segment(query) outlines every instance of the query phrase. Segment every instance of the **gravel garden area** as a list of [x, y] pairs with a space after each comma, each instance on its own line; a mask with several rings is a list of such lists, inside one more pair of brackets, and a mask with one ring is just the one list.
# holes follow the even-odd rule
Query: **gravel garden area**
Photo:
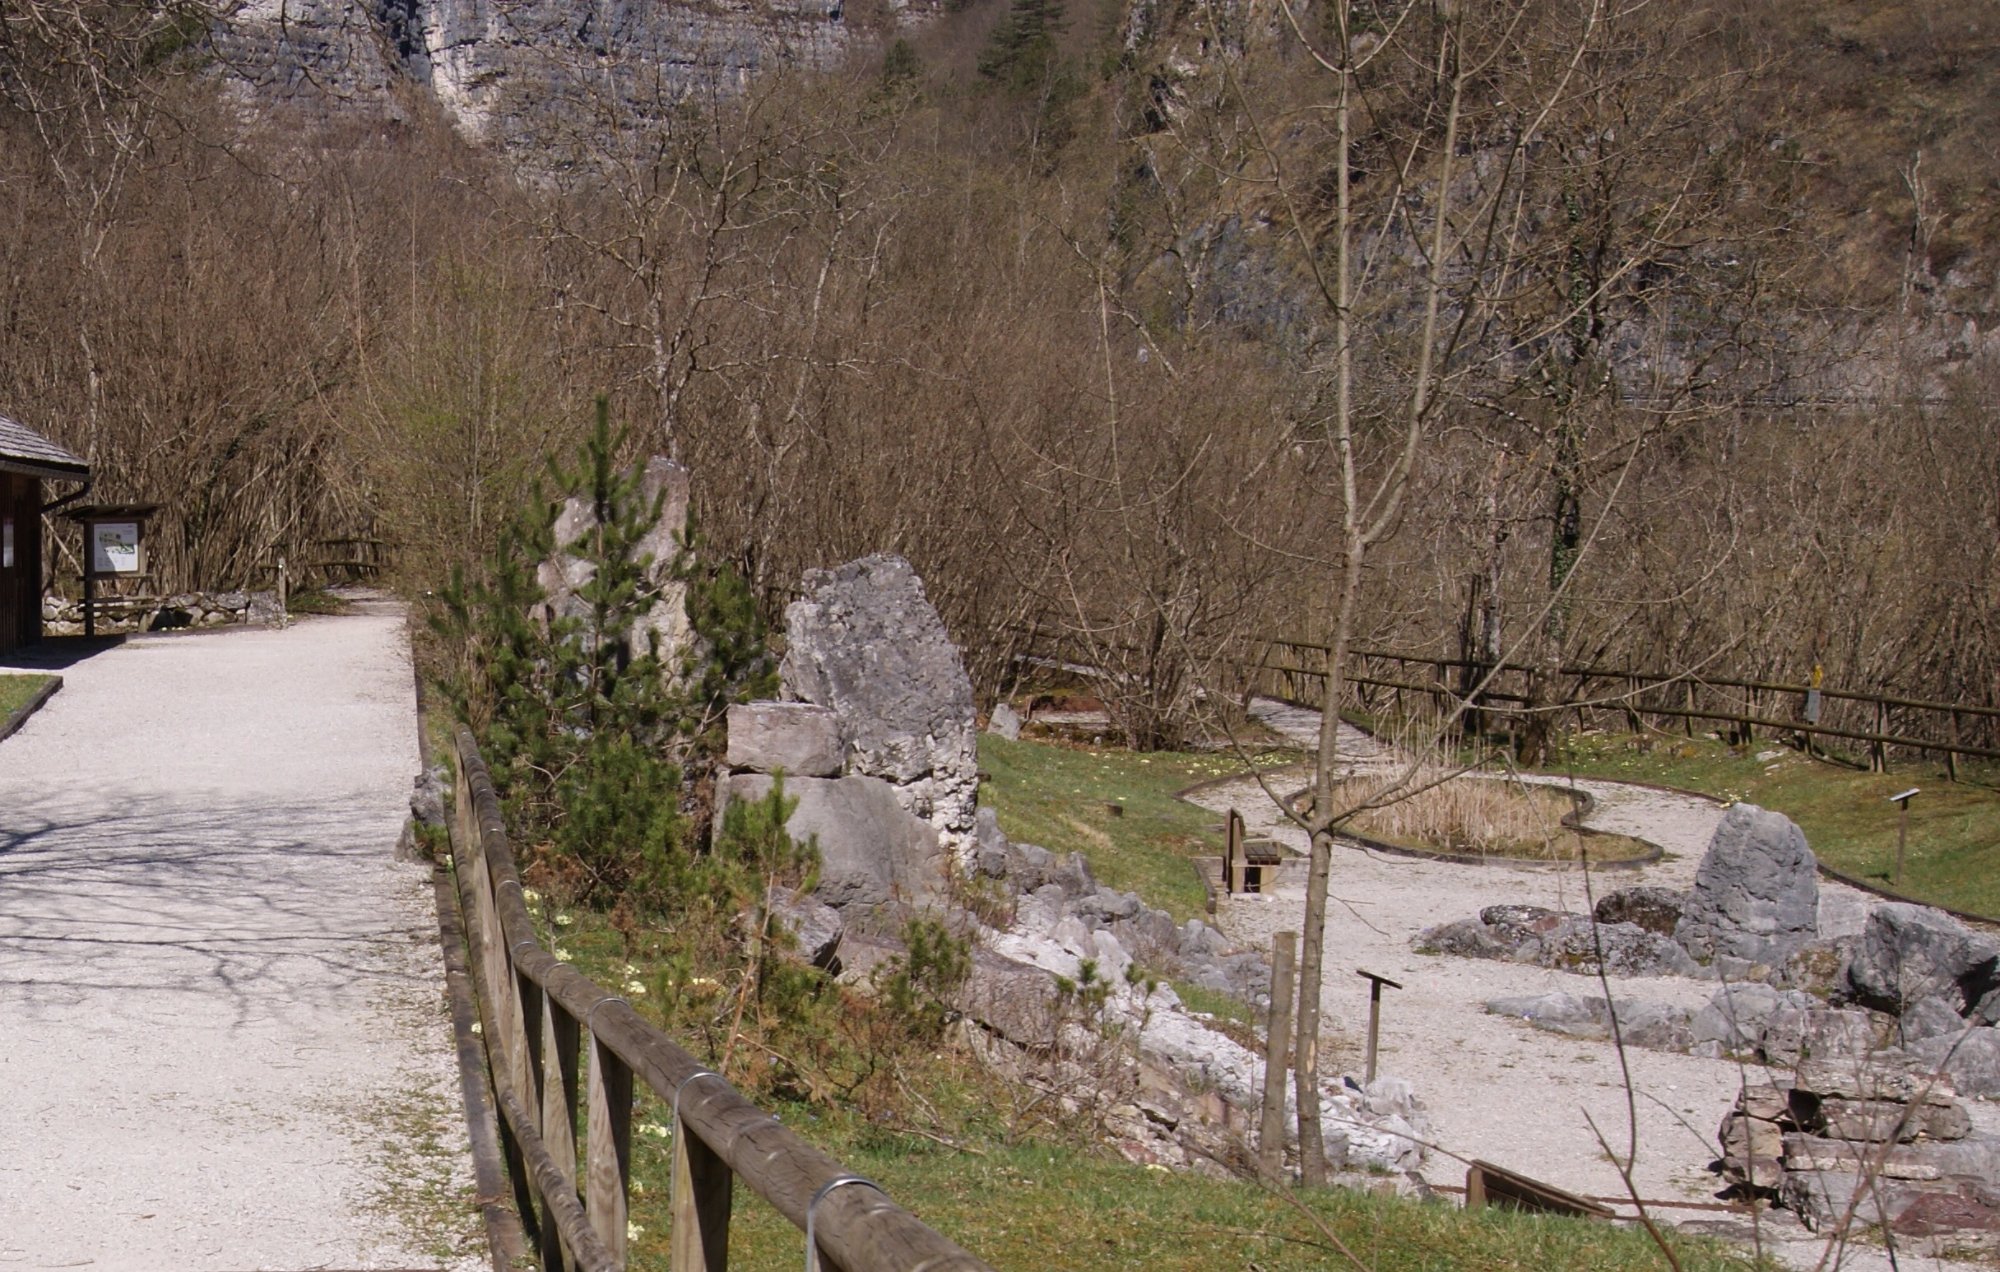
[[[1488, 1000], [1563, 991], [1580, 996], [1627, 996], [1698, 1010], [1717, 992], [1717, 982], [1676, 976], [1599, 977], [1516, 963], [1416, 953], [1411, 940], [1421, 931], [1505, 903], [1589, 913], [1595, 896], [1638, 884], [1687, 889], [1724, 809], [1706, 798], [1595, 780], [1577, 783], [1598, 801], [1586, 825], [1657, 842], [1665, 853], [1655, 864], [1612, 872], [1427, 862], [1351, 846], [1334, 856], [1322, 1002], [1327, 1063], [1359, 1078], [1369, 1005], [1365, 970], [1401, 981], [1403, 989], [1385, 991], [1379, 1070], [1410, 1082], [1429, 1113], [1435, 1144], [1423, 1174], [1432, 1185], [1463, 1185], [1465, 1159], [1483, 1159], [1587, 1196], [1622, 1198], [1630, 1194], [1615, 1162], [1636, 1139], [1630, 1186], [1646, 1199], [1683, 1204], [1658, 1208], [1661, 1220], [1749, 1239], [1754, 1234], [1748, 1217], [1708, 1208], [1725, 1182], [1707, 1168], [1718, 1155], [1717, 1128], [1745, 1083], [1764, 1080], [1761, 1070], [1735, 1061], [1627, 1047], [1623, 1059], [1609, 1042], [1561, 1036], [1484, 1010]], [[1273, 933], [1303, 926], [1303, 887], [1225, 899], [1216, 919], [1232, 939], [1267, 950]], [[1242, 812], [1251, 835], [1273, 836], [1303, 854], [1306, 840], [1250, 778], [1194, 793], [1201, 807]], [[1826, 1244], [1783, 1211], [1761, 1215], [1757, 1236], [1789, 1264], [1814, 1267]], [[1824, 935], [1856, 932], [1874, 897], [1822, 879], [1819, 922]], [[1827, 1266], [1888, 1269], [1893, 1263], [1879, 1244], [1846, 1246]], [[1273, 728], [1296, 738], [1313, 724], [1306, 714], [1273, 706], [1259, 712]], [[1974, 1100], [1973, 1118], [1979, 1130], [2000, 1129], [2000, 1109]], [[1352, 735], [1359, 763], [1377, 766], [1386, 760], [1368, 738]], [[1898, 1267], [1962, 1266], [1900, 1249]]]

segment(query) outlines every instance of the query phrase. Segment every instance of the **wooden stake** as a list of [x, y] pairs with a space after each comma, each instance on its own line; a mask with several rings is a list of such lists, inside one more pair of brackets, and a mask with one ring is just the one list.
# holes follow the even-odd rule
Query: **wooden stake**
[[1265, 1071], [1258, 1145], [1260, 1170], [1268, 1178], [1277, 1178], [1283, 1175], [1285, 1134], [1285, 1095], [1292, 1029], [1295, 951], [1298, 938], [1296, 932], [1282, 931], [1275, 934], [1272, 943], [1272, 983], [1265, 1052]]

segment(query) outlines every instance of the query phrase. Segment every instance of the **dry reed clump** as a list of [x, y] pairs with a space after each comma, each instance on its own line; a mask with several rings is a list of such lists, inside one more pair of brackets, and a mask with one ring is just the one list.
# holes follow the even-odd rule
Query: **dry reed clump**
[[[1441, 852], [1552, 861], [1575, 861], [1582, 854], [1585, 836], [1561, 821], [1576, 806], [1564, 792], [1499, 778], [1454, 772], [1440, 765], [1425, 764], [1393, 774], [1349, 779], [1336, 787], [1334, 797], [1340, 808], [1360, 808], [1344, 825], [1351, 832], [1403, 846]], [[1593, 836], [1589, 855], [1594, 861], [1636, 855], [1644, 846], [1619, 836]]]

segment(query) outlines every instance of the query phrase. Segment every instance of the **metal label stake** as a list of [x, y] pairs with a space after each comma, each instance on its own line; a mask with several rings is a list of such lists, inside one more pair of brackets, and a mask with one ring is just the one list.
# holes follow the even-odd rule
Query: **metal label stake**
[[1376, 1076], [1381, 996], [1384, 985], [1400, 990], [1404, 987], [1394, 980], [1357, 968], [1359, 975], [1371, 981], [1369, 1019], [1366, 1052], [1364, 1085], [1372, 1083]]

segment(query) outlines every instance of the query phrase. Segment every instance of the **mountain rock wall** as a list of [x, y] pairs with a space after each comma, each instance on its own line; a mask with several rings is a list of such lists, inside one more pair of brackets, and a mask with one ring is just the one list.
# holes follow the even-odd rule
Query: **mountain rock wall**
[[220, 69], [254, 101], [275, 99], [326, 110], [353, 110], [397, 116], [428, 94], [468, 138], [502, 144], [535, 143], [570, 113], [549, 105], [589, 97], [598, 108], [582, 118], [639, 118], [690, 93], [739, 90], [755, 72], [775, 66], [829, 66], [849, 42], [841, 0], [717, 0], [713, 3], [648, 3], [643, 0], [246, 0], [212, 37]]

